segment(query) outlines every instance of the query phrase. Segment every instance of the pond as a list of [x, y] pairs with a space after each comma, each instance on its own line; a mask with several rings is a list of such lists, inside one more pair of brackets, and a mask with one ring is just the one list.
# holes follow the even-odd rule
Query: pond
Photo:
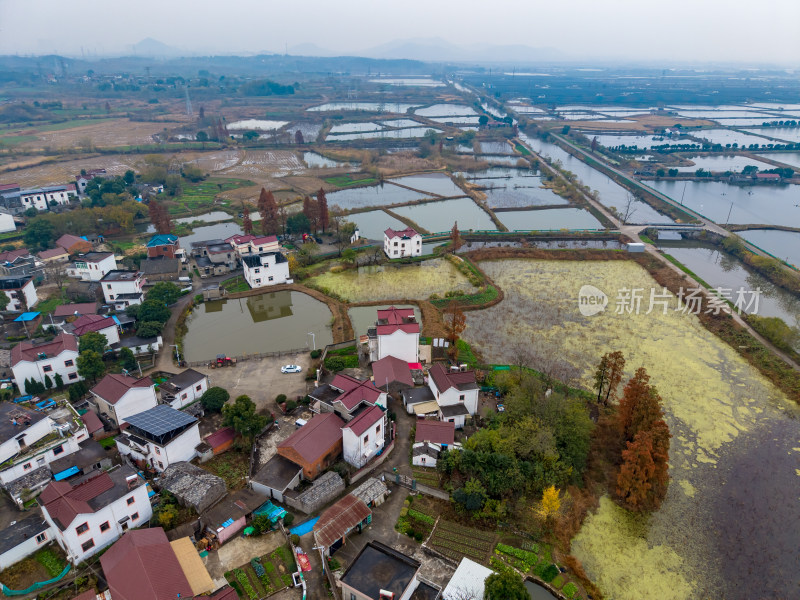
[[442, 296], [449, 291], [458, 290], [470, 293], [476, 289], [456, 267], [444, 259], [438, 258], [408, 265], [386, 265], [361, 267], [338, 273], [328, 272], [310, 279], [311, 284], [327, 288], [351, 302], [404, 299], [428, 299], [433, 293]]
[[388, 127], [397, 128], [419, 127], [421, 124], [420, 122], [410, 119], [395, 119], [393, 120], [381, 121], [381, 124]]
[[554, 595], [547, 589], [529, 580], [525, 580], [525, 587], [531, 599], [532, 600], [551, 600], [559, 598]]
[[383, 130], [382, 126], [376, 123], [366, 122], [353, 122], [351, 123], [345, 123], [334, 125], [330, 130], [330, 134], [350, 133], [371, 132]]
[[496, 226], [487, 213], [482, 209], [470, 198], [462, 198], [432, 202], [411, 206], [399, 207], [391, 210], [401, 216], [410, 219], [431, 233], [451, 231], [456, 220], [461, 231], [474, 230], [496, 230]]
[[740, 146], [748, 146], [752, 144], [765, 145], [775, 142], [764, 137], [757, 136], [727, 129], [710, 129], [690, 133], [694, 138], [703, 138], [714, 144], [720, 144], [724, 145], [736, 143]]
[[348, 163], [334, 160], [323, 156], [314, 152], [303, 152], [303, 160], [309, 168], [325, 168], [346, 167], [351, 165]]
[[624, 135], [594, 134], [591, 132], [583, 132], [590, 139], [597, 137], [598, 143], [607, 148], [614, 148], [620, 146], [637, 147], [643, 149], [649, 149], [655, 146], [659, 146], [677, 144], [695, 144], [700, 145], [699, 142], [691, 140], [675, 140], [661, 136], [643, 135]]
[[438, 123], [447, 124], [458, 124], [475, 125], [479, 125], [479, 116], [449, 116], [447, 117], [429, 117], [430, 120]]
[[304, 143], [314, 143], [322, 127], [322, 123], [304, 122], [298, 122], [293, 124], [287, 129], [294, 141], [297, 130], [300, 131], [303, 137]]
[[232, 130], [244, 130], [267, 131], [277, 130], [290, 123], [287, 121], [263, 120], [257, 119], [245, 119], [227, 124], [227, 129]]
[[[745, 266], [739, 259], [723, 252], [714, 246], [693, 242], [659, 242], [657, 246], [686, 266], [713, 287], [732, 290], [732, 300], [736, 301], [736, 291], [741, 289], [749, 291], [762, 290], [755, 313], [761, 316], [782, 318], [791, 327], [800, 326], [800, 300], [789, 292], [773, 284], [764, 277]], [[751, 298], [748, 294], [745, 303]]]
[[479, 161], [485, 161], [494, 164], [499, 164], [513, 166], [517, 164], [521, 157], [513, 155], [477, 154], [479, 155], [475, 155], [475, 159]]
[[792, 128], [770, 127], [771, 128], [766, 128], [750, 130], [745, 130], [752, 133], [770, 137], [776, 140], [785, 142], [794, 143], [800, 142], [800, 128]]
[[714, 172], [724, 172], [728, 171], [737, 172], [741, 172], [744, 167], [750, 165], [755, 166], [761, 170], [774, 168], [773, 166], [751, 158], [746, 156], [736, 155], [731, 155], [723, 156], [706, 156], [686, 157], [695, 164], [691, 166], [675, 167], [681, 172], [694, 172], [701, 168], [707, 171]]
[[553, 209], [510, 211], [497, 212], [496, 215], [501, 222], [507, 226], [510, 231], [576, 229], [604, 229], [602, 225], [589, 211], [578, 208], [553, 208]]
[[506, 142], [502, 142], [480, 141], [480, 150], [482, 153], [491, 154], [514, 155], [514, 150], [512, 146]]
[[498, 186], [523, 187], [530, 187], [539, 185], [540, 179], [535, 170], [521, 168], [499, 167], [492, 167], [481, 171], [463, 172], [456, 173], [457, 176], [462, 176], [470, 182], [478, 185], [485, 186], [493, 185]]
[[718, 223], [783, 225], [800, 228], [800, 207], [796, 206], [800, 201], [800, 188], [792, 185], [779, 185], [775, 184], [763, 185], [737, 186], [723, 182], [697, 181], [683, 182], [662, 180], [648, 182], [649, 186], [680, 202], [682, 197], [685, 205]]
[[503, 184], [504, 180], [500, 179], [476, 180], [476, 184], [486, 186], [483, 191], [486, 195], [488, 204], [492, 208], [507, 208], [552, 205], [567, 205], [568, 201], [547, 188], [541, 186], [541, 178], [528, 178], [531, 185], [524, 186], [518, 185]]
[[[523, 135], [519, 136], [541, 156], [549, 156], [554, 160], [559, 160], [564, 168], [577, 176], [581, 183], [598, 192], [599, 201], [607, 207], [615, 209], [620, 212], [625, 210], [630, 194], [627, 190], [603, 174], [566, 152], [557, 145]], [[672, 219], [660, 213], [645, 202], [634, 200], [632, 204], [633, 211], [628, 220], [631, 223], [645, 223], [666, 224], [675, 223]]]
[[394, 103], [360, 102], [332, 102], [308, 108], [307, 111], [316, 112], [351, 111], [359, 111], [389, 113], [405, 113], [411, 108], [418, 106], [420, 104]]
[[371, 79], [370, 83], [378, 83], [396, 86], [407, 86], [430, 87], [442, 87], [446, 85], [443, 82], [429, 78], [423, 78], [387, 78]]
[[[355, 334], [355, 339], [362, 335], [366, 335], [368, 327], [373, 327], [377, 318], [377, 310], [388, 309], [391, 305], [387, 305], [358, 307], [353, 307], [349, 308], [348, 312]], [[416, 317], [418, 322], [422, 324], [422, 318], [420, 310], [417, 305], [407, 305], [395, 304], [395, 308], [412, 308]]]
[[219, 223], [207, 226], [194, 228], [192, 234], [185, 236], [179, 238], [180, 246], [190, 252], [192, 243], [214, 239], [225, 239], [233, 235], [244, 233], [240, 225], [234, 222], [227, 222], [225, 223]]
[[373, 240], [377, 240], [383, 243], [383, 232], [388, 228], [399, 230], [406, 229], [406, 224], [400, 221], [380, 210], [371, 211], [352, 214], [347, 216], [345, 220], [355, 223], [358, 227], [361, 237]]
[[738, 235], [780, 259], [784, 260], [800, 269], [800, 233], [794, 232], [775, 230], [748, 230], [746, 231], [737, 232]]
[[329, 193], [326, 195], [329, 206], [338, 206], [343, 209], [349, 209], [376, 206], [386, 206], [418, 200], [426, 195], [394, 185], [385, 184], [372, 186], [347, 189]]
[[777, 153], [772, 153], [756, 154], [759, 156], [773, 160], [800, 169], [800, 152], [779, 152]]
[[425, 117], [445, 117], [468, 116], [478, 116], [478, 113], [472, 108], [468, 106], [455, 104], [436, 104], [425, 108], [421, 108], [414, 111], [417, 115]]
[[386, 181], [415, 189], [433, 195], [448, 197], [465, 195], [464, 191], [454, 183], [448, 175], [441, 173], [431, 173], [427, 174], [412, 175]]
[[[572, 543], [572, 552], [606, 597], [622, 600], [649, 598], [692, 600], [699, 598], [780, 598], [799, 586], [800, 505], [797, 501], [798, 478], [797, 407], [732, 348], [703, 327], [697, 318], [674, 310], [678, 302], [672, 297], [666, 315], [658, 308], [650, 313], [618, 314], [614, 308], [619, 289], [662, 289], [643, 269], [631, 261], [559, 261], [509, 260], [480, 262], [481, 268], [505, 291], [504, 301], [483, 311], [468, 312], [464, 339], [496, 362], [513, 363], [516, 348], [526, 347], [534, 357], [531, 367], [555, 366], [568, 375], [574, 368], [581, 385], [589, 390], [600, 354], [619, 349], [626, 357], [626, 376], [644, 365], [661, 395], [671, 433], [669, 490], [661, 509], [646, 519], [634, 516], [603, 497], [598, 510], [589, 516]], [[593, 285], [609, 295], [610, 309], [587, 318], [579, 313], [578, 295], [582, 285]]]
[[181, 218], [173, 220], [176, 223], [191, 223], [197, 221], [207, 222], [209, 223], [231, 219], [233, 218], [231, 215], [223, 211], [212, 211], [204, 214], [189, 217]]
[[424, 137], [427, 131], [433, 131], [441, 134], [441, 130], [431, 127], [414, 127], [409, 128], [358, 133], [331, 135], [327, 137], [327, 141], [349, 141], [363, 139], [400, 139]]
[[291, 291], [277, 291], [244, 298], [209, 301], [197, 307], [187, 321], [188, 331], [184, 339], [184, 349], [187, 361], [199, 361], [212, 359], [218, 354], [224, 353], [230, 356], [240, 356], [253, 353], [281, 351], [311, 346], [312, 340], [308, 333], [314, 333], [317, 348], [333, 342], [330, 327], [332, 315], [325, 304], [303, 293]]

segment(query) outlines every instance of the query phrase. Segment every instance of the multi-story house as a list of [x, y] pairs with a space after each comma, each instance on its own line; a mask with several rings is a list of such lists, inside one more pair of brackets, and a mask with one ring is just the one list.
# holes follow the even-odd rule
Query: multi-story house
[[359, 380], [348, 375], [340, 373], [336, 375], [329, 384], [324, 384], [312, 391], [309, 395], [313, 403], [311, 407], [313, 412], [322, 413], [328, 413], [333, 412], [346, 421], [350, 421], [358, 411], [371, 406], [379, 406], [385, 409], [387, 405], [387, 394], [384, 390], [377, 388], [371, 380]]
[[145, 481], [130, 466], [120, 466], [98, 474], [94, 472], [74, 482], [54, 481], [45, 488], [40, 497], [45, 520], [52, 525], [56, 540], [65, 552], [69, 561], [76, 564], [84, 561], [115, 541], [128, 529], [142, 526], [150, 520], [152, 513]]
[[422, 235], [410, 227], [403, 230], [394, 230], [390, 228], [384, 231], [384, 253], [391, 259], [408, 257], [421, 256], [422, 252]]
[[429, 387], [434, 396], [439, 407], [439, 416], [441, 420], [453, 422], [456, 428], [463, 428], [467, 416], [477, 413], [479, 390], [474, 371], [448, 370], [440, 363], [436, 363], [430, 368], [428, 380]]
[[140, 379], [120, 374], [107, 374], [101, 381], [90, 390], [98, 413], [109, 420], [116, 427], [120, 427], [131, 415], [139, 413], [156, 406], [158, 402], [155, 391], [155, 384], [148, 376]]
[[90, 252], [76, 257], [73, 262], [68, 265], [67, 270], [67, 275], [85, 281], [100, 281], [108, 273], [117, 269], [117, 264], [113, 253], [95, 252]]
[[407, 363], [417, 363], [419, 359], [419, 348], [420, 324], [417, 320], [412, 308], [397, 308], [393, 306], [387, 309], [377, 311], [377, 319], [375, 327], [368, 329], [368, 341], [370, 360], [374, 362], [389, 356], [393, 356]]
[[147, 243], [147, 254], [148, 258], [158, 258], [162, 257], [183, 259], [186, 253], [181, 249], [178, 237], [173, 234], [156, 234]]
[[74, 321], [64, 326], [63, 329], [67, 330], [79, 337], [91, 332], [96, 332], [105, 335], [107, 341], [109, 345], [118, 343], [120, 341], [119, 328], [116, 321], [111, 316], [93, 315], [84, 315], [79, 317]]
[[100, 281], [106, 303], [113, 305], [116, 310], [123, 310], [129, 306], [142, 303], [144, 297], [143, 288], [146, 282], [141, 272], [133, 271], [111, 270]]
[[11, 365], [15, 381], [20, 389], [24, 389], [25, 381], [30, 379], [44, 384], [46, 375], [54, 382], [56, 374], [60, 375], [62, 380], [66, 385], [82, 379], [77, 372], [78, 340], [76, 336], [66, 333], [61, 333], [48, 343], [36, 344], [31, 341], [23, 341], [11, 349]]
[[81, 237], [71, 234], [66, 233], [56, 240], [55, 245], [62, 248], [71, 254], [86, 253], [90, 252], [92, 249], [92, 243], [85, 237]]
[[290, 282], [289, 264], [287, 258], [280, 252], [266, 252], [258, 254], [252, 254], [244, 255], [241, 257], [245, 280], [251, 288], [260, 288]]
[[387, 419], [385, 411], [379, 406], [373, 406], [360, 413], [342, 428], [343, 444], [343, 456], [346, 462], [357, 468], [361, 468], [381, 451], [385, 447]]
[[26, 310], [34, 306], [38, 301], [38, 296], [34, 285], [32, 276], [28, 275], [20, 276], [11, 275], [13, 276], [0, 276], [0, 288], [8, 297], [10, 301], [5, 310], [17, 312]]

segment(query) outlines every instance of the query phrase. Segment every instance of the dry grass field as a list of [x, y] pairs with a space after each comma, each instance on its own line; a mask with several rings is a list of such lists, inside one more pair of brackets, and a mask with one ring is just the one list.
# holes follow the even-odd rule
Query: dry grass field
[[611, 122], [599, 120], [595, 121], [551, 121], [558, 125], [569, 125], [576, 129], [599, 131], [639, 131], [644, 132], [653, 131], [680, 124], [685, 127], [713, 127], [715, 123], [705, 119], [688, 119], [674, 116], [644, 115], [623, 117], [633, 122], [628, 123]]

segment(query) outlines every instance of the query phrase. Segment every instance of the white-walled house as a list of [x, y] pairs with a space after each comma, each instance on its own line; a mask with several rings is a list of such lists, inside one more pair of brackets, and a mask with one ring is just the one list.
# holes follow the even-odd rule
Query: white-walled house
[[44, 518], [41, 511], [37, 509], [24, 518], [16, 521], [4, 529], [0, 530], [0, 570], [3, 570], [37, 551], [51, 542], [54, 537], [54, 529]]
[[114, 440], [120, 453], [162, 472], [171, 464], [184, 461], [189, 462], [198, 455], [197, 447], [201, 442], [198, 419], [184, 412], [176, 410], [167, 405], [162, 404], [140, 413], [129, 416], [127, 420], [128, 427]]
[[357, 468], [361, 468], [384, 448], [386, 435], [386, 414], [380, 406], [375, 405], [363, 411], [345, 425], [342, 430], [343, 442], [343, 456], [346, 462]]
[[439, 415], [441, 420], [453, 422], [456, 428], [463, 428], [467, 415], [473, 415], [477, 412], [479, 391], [474, 371], [448, 371], [441, 363], [435, 363], [429, 371], [428, 384], [439, 406]]
[[67, 270], [67, 275], [85, 281], [101, 281], [108, 273], [117, 269], [117, 265], [115, 257], [113, 253], [96, 252], [89, 252], [75, 258], [73, 262], [68, 265]]
[[242, 255], [242, 263], [245, 280], [251, 288], [258, 288], [290, 282], [290, 276], [288, 259], [280, 252], [264, 252], [266, 253]]
[[39, 211], [44, 211], [49, 209], [52, 204], [63, 205], [69, 204], [71, 197], [77, 197], [77, 192], [74, 184], [65, 184], [67, 185], [52, 186], [40, 188], [24, 189], [20, 191], [19, 196], [23, 212], [29, 208], [34, 208]]
[[24, 390], [25, 381], [29, 378], [44, 384], [46, 375], [55, 383], [55, 375], [60, 374], [64, 384], [70, 384], [82, 379], [77, 372], [78, 340], [76, 336], [66, 333], [61, 333], [49, 342], [36, 345], [30, 341], [23, 341], [11, 349], [11, 365], [15, 381], [20, 389]]
[[422, 235], [410, 227], [403, 230], [394, 230], [390, 228], [384, 231], [384, 252], [390, 259], [420, 256], [422, 255]]
[[258, 254], [270, 252], [280, 252], [280, 245], [277, 237], [273, 235], [267, 236], [241, 235], [235, 235], [223, 240], [230, 244], [239, 258], [245, 255]]
[[95, 472], [74, 482], [60, 481], [50, 483], [40, 496], [44, 516], [47, 522], [52, 525], [56, 540], [64, 550], [70, 563], [78, 564], [117, 540], [129, 528], [140, 527], [150, 520], [152, 513], [145, 481], [130, 466], [121, 466], [99, 474]]
[[33, 307], [38, 301], [38, 296], [31, 276], [5, 276], [0, 278], [0, 288], [8, 297], [10, 301], [6, 310], [13, 312], [19, 312]]
[[148, 376], [140, 379], [120, 374], [107, 374], [101, 381], [90, 390], [97, 411], [118, 427], [127, 421], [127, 417], [155, 407], [158, 403], [155, 391], [155, 384]]
[[358, 410], [371, 406], [387, 407], [387, 394], [384, 390], [380, 389], [370, 380], [359, 380], [346, 374], [338, 373], [329, 384], [324, 384], [312, 391], [309, 395], [313, 402], [311, 408], [313, 412], [322, 413], [335, 413], [346, 421], [350, 421]]
[[16, 230], [16, 224], [13, 217], [10, 213], [5, 210], [0, 210], [0, 233], [12, 232]]
[[122, 310], [131, 305], [140, 304], [143, 300], [143, 287], [146, 282], [141, 272], [133, 271], [111, 270], [100, 281], [106, 303], [114, 305], [116, 310]]
[[119, 327], [114, 319], [108, 316], [94, 315], [82, 315], [71, 323], [65, 325], [64, 328], [69, 330], [75, 335], [79, 337], [91, 332], [96, 332], [105, 336], [109, 345], [120, 342]]
[[188, 369], [174, 376], [160, 386], [160, 390], [162, 401], [167, 402], [172, 408], [179, 409], [197, 400], [208, 390], [209, 384], [208, 377], [192, 369]]
[[375, 327], [368, 330], [368, 338], [370, 358], [372, 362], [391, 356], [408, 363], [415, 363], [419, 361], [419, 348], [420, 326], [413, 309], [397, 308], [393, 306], [388, 309], [377, 311], [377, 319]]

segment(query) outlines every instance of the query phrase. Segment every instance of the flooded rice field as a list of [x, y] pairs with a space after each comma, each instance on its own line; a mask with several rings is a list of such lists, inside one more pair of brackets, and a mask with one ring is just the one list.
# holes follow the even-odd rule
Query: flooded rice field
[[431, 106], [415, 110], [414, 113], [420, 116], [427, 117], [446, 117], [469, 116], [473, 116], [477, 117], [478, 113], [472, 108], [468, 106], [456, 104], [436, 104]]
[[245, 119], [227, 124], [227, 128], [230, 130], [244, 130], [267, 131], [271, 131], [279, 129], [289, 124], [287, 121], [263, 120], [257, 119]]
[[[646, 597], [680, 600], [703, 598], [790, 598], [799, 585], [800, 508], [797, 501], [799, 444], [797, 407], [731, 348], [706, 330], [695, 317], [673, 310], [678, 302], [672, 297], [666, 315], [658, 308], [649, 314], [617, 314], [614, 308], [618, 289], [661, 289], [640, 266], [630, 261], [482, 261], [481, 266], [505, 292], [505, 300], [492, 308], [467, 314], [468, 327], [463, 337], [485, 354], [511, 363], [518, 348], [530, 349], [533, 367], [546, 368], [542, 360], [568, 374], [572, 368], [584, 387], [590, 388], [596, 363], [602, 352], [620, 350], [626, 355], [628, 376], [639, 366], [645, 366], [663, 398], [666, 415], [673, 437], [670, 453], [670, 488], [661, 509], [648, 518], [633, 516], [604, 498], [595, 514], [589, 516], [573, 542], [572, 551], [607, 598], [634, 600]], [[607, 293], [610, 303], [606, 311], [586, 318], [578, 310], [578, 290], [588, 283]]]
[[328, 193], [327, 198], [329, 206], [337, 206], [346, 210], [350, 209], [377, 206], [388, 206], [395, 204], [407, 202], [424, 198], [425, 194], [406, 189], [395, 185], [385, 184], [372, 186], [347, 189]]
[[291, 291], [278, 291], [237, 299], [225, 299], [206, 302], [195, 309], [187, 321], [188, 331], [184, 339], [184, 345], [187, 361], [209, 360], [222, 353], [232, 356], [240, 356], [247, 354], [288, 350], [310, 346], [312, 341], [308, 333], [313, 331], [317, 348], [333, 342], [330, 327], [332, 315], [325, 304], [303, 293]]
[[403, 118], [405, 119], [396, 119], [384, 121], [381, 121], [381, 124], [388, 127], [397, 128], [419, 127], [422, 124], [412, 119]]
[[748, 146], [752, 144], [765, 145], [773, 142], [764, 137], [727, 129], [709, 129], [691, 133], [693, 137], [705, 139], [714, 144], [720, 144], [724, 146], [735, 143], [741, 146]]
[[350, 163], [343, 162], [331, 159], [328, 158], [314, 152], [303, 152], [303, 160], [309, 168], [325, 168], [346, 167], [350, 166]]
[[503, 179], [474, 180], [474, 184], [484, 186], [483, 192], [486, 196], [489, 207], [493, 209], [500, 208], [518, 208], [532, 206], [559, 205], [569, 205], [568, 201], [547, 188], [541, 186], [541, 178], [528, 178], [531, 185], [526, 186], [510, 184], [505, 184]]
[[546, 230], [575, 229], [603, 229], [602, 225], [589, 211], [578, 208], [552, 208], [554, 209], [507, 211], [495, 213], [500, 221], [511, 231]]
[[401, 266], [388, 265], [361, 267], [339, 273], [325, 273], [309, 280], [312, 285], [324, 287], [351, 302], [403, 299], [428, 299], [433, 293], [442, 296], [447, 292], [457, 290], [471, 293], [476, 289], [451, 263], [443, 259], [435, 259]]
[[347, 310], [355, 333], [355, 339], [362, 335], [366, 335], [368, 327], [374, 327], [377, 317], [377, 310], [387, 309], [394, 305], [397, 308], [409, 308], [413, 309], [418, 322], [422, 324], [422, 318], [420, 309], [415, 305], [400, 305], [402, 304], [388, 305], [356, 307], [352, 307]]
[[800, 232], [794, 232], [775, 230], [749, 230], [736, 233], [736, 234], [778, 258], [800, 269]]
[[431, 233], [440, 232], [451, 231], [456, 221], [461, 231], [474, 230], [496, 230], [496, 226], [487, 213], [482, 209], [470, 198], [463, 198], [431, 202], [413, 206], [398, 207], [391, 210], [399, 215], [410, 219]]
[[298, 130], [301, 134], [305, 143], [314, 143], [322, 127], [322, 123], [304, 122], [298, 122], [290, 125], [287, 130], [294, 140]]
[[420, 105], [418, 104], [395, 103], [360, 102], [332, 102], [308, 108], [307, 111], [316, 112], [355, 111], [359, 111], [385, 113], [395, 113], [400, 114], [405, 113], [410, 109]]

